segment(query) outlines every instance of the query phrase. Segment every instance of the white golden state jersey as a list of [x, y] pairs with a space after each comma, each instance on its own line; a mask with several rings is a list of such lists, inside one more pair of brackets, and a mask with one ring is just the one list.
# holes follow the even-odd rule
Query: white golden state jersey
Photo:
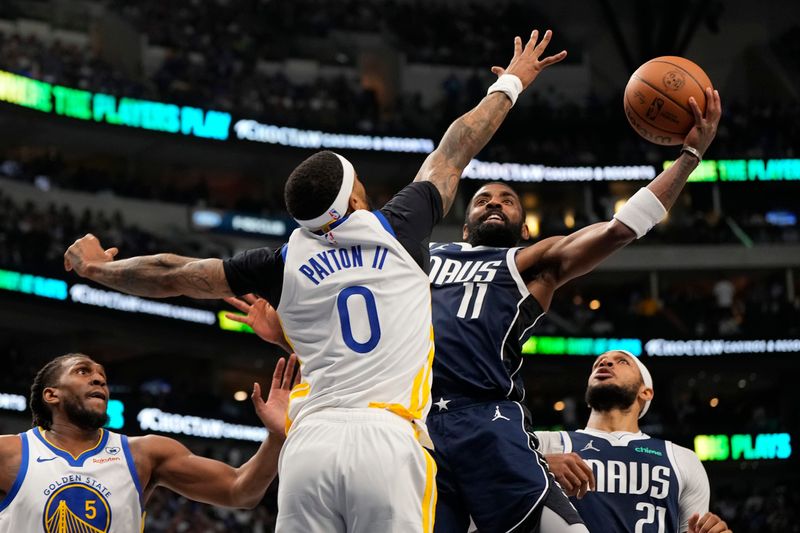
[[286, 432], [310, 413], [328, 408], [361, 408], [370, 407], [388, 410], [414, 423], [421, 443], [432, 448], [424, 423], [430, 407], [431, 370], [434, 352], [429, 281], [426, 274], [396, 238], [392, 228], [380, 212], [359, 210], [331, 225], [329, 233], [321, 235], [300, 227], [294, 231], [282, 251], [285, 265], [282, 293], [277, 311], [287, 338], [301, 362], [302, 381], [291, 393]]
[[11, 490], [0, 504], [0, 533], [140, 533], [144, 522], [140, 485], [126, 436], [102, 430], [100, 438], [95, 446], [76, 457], [48, 442], [42, 428], [34, 428], [19, 435], [22, 441], [22, 458], [19, 471]]

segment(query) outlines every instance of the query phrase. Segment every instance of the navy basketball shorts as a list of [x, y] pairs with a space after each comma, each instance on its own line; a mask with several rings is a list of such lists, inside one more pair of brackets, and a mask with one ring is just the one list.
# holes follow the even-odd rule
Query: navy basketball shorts
[[434, 456], [438, 467], [437, 477], [438, 497], [434, 528], [434, 533], [467, 533], [471, 518], [480, 533], [517, 532], [537, 531], [542, 508], [550, 493], [571, 506], [547, 469], [545, 461], [536, 449], [537, 444], [534, 436], [528, 430], [524, 408], [518, 403], [509, 400], [479, 403], [451, 400], [445, 408], [440, 410], [435, 402], [427, 419], [427, 426], [435, 446]]

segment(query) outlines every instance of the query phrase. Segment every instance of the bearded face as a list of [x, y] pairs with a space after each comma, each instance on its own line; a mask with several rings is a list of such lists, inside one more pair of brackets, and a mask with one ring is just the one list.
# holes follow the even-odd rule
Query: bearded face
[[481, 188], [472, 200], [464, 228], [464, 239], [473, 246], [510, 247], [516, 246], [518, 242], [526, 236], [523, 232], [523, 211], [517, 195], [508, 187], [502, 184], [491, 184]]
[[623, 410], [629, 410], [637, 399], [640, 384], [620, 385], [612, 383], [607, 383], [601, 382], [590, 385], [587, 388], [585, 396], [586, 403], [595, 411], [606, 412], [616, 409]]
[[80, 401], [77, 397], [70, 395], [65, 395], [62, 400], [64, 412], [69, 420], [78, 427], [89, 430], [99, 429], [107, 424], [109, 419], [105, 410], [92, 409]]

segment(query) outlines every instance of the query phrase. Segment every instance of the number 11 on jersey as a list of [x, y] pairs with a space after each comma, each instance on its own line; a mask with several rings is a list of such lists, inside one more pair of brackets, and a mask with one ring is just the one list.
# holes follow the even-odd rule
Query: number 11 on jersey
[[[488, 290], [488, 283], [483, 283], [467, 282], [463, 284], [466, 289], [457, 313], [457, 317], [462, 318], [467, 318], [467, 314], [470, 314], [469, 319], [474, 319], [478, 318], [481, 312], [487, 290]], [[475, 296], [473, 302], [473, 293]], [[470, 313], [470, 304], [472, 304]]]

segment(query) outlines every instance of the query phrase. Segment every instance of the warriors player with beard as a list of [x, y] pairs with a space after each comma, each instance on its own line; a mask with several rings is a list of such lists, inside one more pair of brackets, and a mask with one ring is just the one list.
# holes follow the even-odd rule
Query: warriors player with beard
[[131, 533], [142, 531], [144, 526], [144, 507], [156, 486], [166, 487], [189, 499], [224, 507], [253, 508], [258, 504], [277, 473], [278, 459], [285, 437], [283, 429], [296, 358], [280, 359], [275, 369], [268, 400], [263, 402], [258, 384], [254, 384], [252, 398], [256, 413], [267, 428], [268, 436], [251, 459], [237, 469], [218, 461], [194, 455], [175, 439], [154, 435], [129, 437], [104, 430], [109, 392], [104, 368], [86, 355], [73, 353], [53, 359], [37, 373], [32, 386], [30, 402], [34, 428], [20, 434], [0, 436], [0, 533], [59, 532]]
[[[536, 432], [540, 445], [540, 451], [545, 454], [555, 476], [566, 491], [578, 493], [573, 502], [590, 531], [634, 531], [644, 533], [674, 531], [693, 533], [730, 533], [727, 525], [717, 516], [709, 512], [709, 484], [705, 470], [694, 452], [671, 442], [651, 437], [640, 431], [638, 421], [648, 410], [654, 394], [652, 378], [647, 368], [629, 352], [618, 350], [602, 354], [594, 363], [585, 395], [591, 414], [585, 430], [554, 432]], [[587, 482], [583, 474], [588, 463], [594, 475], [594, 483]]]

